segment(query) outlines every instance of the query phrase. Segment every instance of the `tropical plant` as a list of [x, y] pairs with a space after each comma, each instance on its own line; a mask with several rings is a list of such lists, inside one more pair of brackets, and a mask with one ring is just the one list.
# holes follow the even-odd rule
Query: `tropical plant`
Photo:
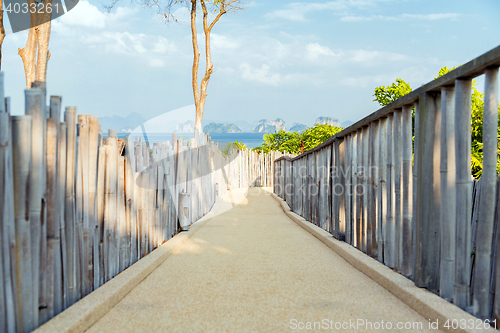
[[276, 133], [269, 133], [264, 135], [264, 141], [260, 146], [253, 148], [254, 151], [266, 153], [273, 151], [279, 151], [283, 153], [287, 152], [289, 153], [298, 154], [302, 152], [302, 150], [308, 150], [313, 148], [325, 141], [338, 132], [342, 130], [342, 128], [333, 126], [326, 124], [321, 125], [316, 123], [314, 126], [306, 129], [302, 132], [289, 132], [282, 130]]

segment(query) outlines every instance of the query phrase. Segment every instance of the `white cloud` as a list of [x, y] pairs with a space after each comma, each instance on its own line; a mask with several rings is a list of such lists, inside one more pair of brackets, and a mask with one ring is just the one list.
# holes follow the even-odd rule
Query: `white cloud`
[[160, 59], [154, 58], [149, 61], [149, 66], [152, 67], [164, 67], [164, 61]]
[[81, 0], [72, 10], [60, 17], [59, 23], [71, 26], [81, 26], [89, 28], [105, 28], [106, 15], [104, 13], [100, 12], [98, 8], [94, 6], [87, 1]]
[[228, 49], [236, 48], [238, 45], [237, 43], [231, 40], [227, 37], [219, 34], [212, 33], [211, 36], [211, 46], [215, 48], [219, 48]]
[[319, 3], [297, 2], [286, 5], [284, 9], [280, 9], [266, 14], [265, 17], [271, 19], [283, 19], [293, 21], [307, 21], [305, 14], [313, 12], [329, 10], [329, 11], [340, 12], [350, 9], [366, 9], [372, 7], [380, 2], [394, 1], [392, 0], [337, 0], [323, 3]]
[[243, 79], [250, 81], [253, 81], [275, 86], [279, 85], [280, 79], [280, 75], [275, 73], [273, 74], [270, 73], [270, 66], [264, 63], [259, 70], [259, 68], [255, 69], [251, 68], [248, 63], [242, 63], [240, 66], [240, 71], [241, 69]]
[[352, 22], [371, 21], [375, 20], [396, 21], [401, 21], [409, 19], [418, 20], [428, 21], [445, 20], [443, 19], [457, 20], [462, 15], [457, 13], [443, 13], [441, 14], [402, 14], [398, 16], [384, 16], [380, 15], [364, 16], [344, 16], [340, 18], [340, 21], [347, 22]]
[[335, 54], [331, 49], [325, 46], [323, 46], [317, 43], [309, 43], [306, 47], [307, 53], [307, 57], [312, 60], [314, 60], [321, 56], [334, 56]]

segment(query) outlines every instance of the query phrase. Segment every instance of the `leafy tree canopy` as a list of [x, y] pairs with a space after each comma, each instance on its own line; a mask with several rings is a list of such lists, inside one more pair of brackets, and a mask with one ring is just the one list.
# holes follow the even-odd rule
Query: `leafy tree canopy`
[[386, 86], [380, 86], [375, 88], [375, 92], [373, 96], [376, 98], [372, 101], [377, 101], [382, 107], [389, 104], [412, 91], [412, 89], [409, 84], [400, 78], [398, 78], [394, 84], [393, 82], [390, 86], [384, 87]]
[[289, 132], [282, 130], [276, 133], [269, 133], [264, 135], [264, 142], [259, 146], [252, 149], [260, 152], [267, 153], [274, 150], [274, 151], [287, 152], [295, 154], [299, 154], [303, 151], [309, 150], [315, 147], [325, 141], [338, 132], [343, 129], [340, 127], [336, 127], [326, 124], [321, 125], [316, 123], [313, 127], [308, 128], [302, 132]]

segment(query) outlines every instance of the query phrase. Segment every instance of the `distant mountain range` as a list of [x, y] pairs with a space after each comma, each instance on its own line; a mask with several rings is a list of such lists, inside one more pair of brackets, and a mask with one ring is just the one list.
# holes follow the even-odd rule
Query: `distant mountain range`
[[274, 133], [286, 129], [285, 124], [285, 123], [282, 119], [278, 118], [275, 120], [270, 120], [264, 119], [260, 120], [258, 124], [253, 130], [253, 132], [258, 133]]
[[234, 124], [224, 123], [217, 123], [213, 122], [203, 127], [203, 131], [206, 133], [241, 133], [242, 131], [239, 127]]
[[[213, 133], [247, 133], [251, 132], [258, 133], [275, 133], [281, 130], [295, 131], [300, 132], [313, 125], [309, 125], [295, 122], [288, 129], [285, 122], [281, 117], [274, 120], [262, 119], [258, 121], [235, 121], [230, 123], [226, 122], [220, 122], [213, 120], [204, 119], [203, 124], [204, 132]], [[124, 117], [115, 115], [110, 117], [106, 116], [100, 117], [99, 121], [103, 132], [107, 132], [110, 129], [115, 129], [119, 132], [131, 132], [135, 129], [140, 128], [144, 124], [148, 122], [141, 114], [134, 112]], [[158, 117], [149, 121], [155, 123], [155, 128], [147, 131], [163, 131], [168, 133], [172, 132], [183, 133], [190, 133], [194, 132], [194, 122], [191, 120], [181, 120], [181, 118], [175, 119], [173, 117], [162, 119]], [[328, 124], [337, 127], [348, 127], [354, 123], [350, 121], [345, 121], [341, 123], [337, 118], [326, 116], [322, 116], [317, 118], [314, 123], [323, 124]], [[187, 113], [187, 110], [179, 110], [181, 114]]]

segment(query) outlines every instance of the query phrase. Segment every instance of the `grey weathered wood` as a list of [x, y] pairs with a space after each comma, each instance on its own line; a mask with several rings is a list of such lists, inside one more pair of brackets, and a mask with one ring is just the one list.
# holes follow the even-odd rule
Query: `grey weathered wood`
[[435, 137], [440, 128], [440, 93], [427, 93], [420, 96], [419, 109], [419, 132], [417, 158], [417, 172], [419, 176], [417, 180], [417, 204], [416, 227], [415, 284], [419, 287], [425, 287], [431, 290], [437, 290], [439, 286], [439, 257], [440, 227], [439, 222], [440, 214], [438, 205], [440, 201], [439, 190], [439, 151], [439, 137]]
[[[16, 257], [17, 256], [15, 230], [14, 178], [13, 155], [12, 128], [12, 124], [8, 110], [6, 105], [6, 112], [0, 114], [2, 134], [2, 144], [6, 144], [3, 157], [5, 181], [3, 184], [4, 188], [4, 196], [2, 199], [3, 206], [0, 225], [2, 225], [1, 245], [3, 249], [3, 255], [2, 259], [4, 263], [3, 272], [3, 285], [5, 288], [5, 323], [7, 332], [16, 332], [16, 326], [17, 322], [16, 313], [17, 281], [18, 281], [16, 269], [13, 264], [17, 262]], [[8, 142], [3, 141], [7, 137]]]
[[47, 141], [47, 243], [48, 247], [47, 249], [46, 286], [47, 290], [46, 297], [46, 309], [41, 311], [40, 324], [46, 322], [62, 309], [62, 280], [60, 242], [60, 235], [58, 201], [59, 196], [57, 183], [58, 177], [57, 163], [58, 161], [58, 140], [59, 119], [47, 119], [47, 133], [46, 137]]
[[[42, 236], [44, 227], [42, 215], [42, 205], [43, 195], [45, 191], [45, 179], [44, 152], [45, 148], [44, 123], [45, 119], [44, 115], [45, 109], [45, 103], [42, 89], [35, 88], [25, 90], [25, 114], [32, 116], [32, 134], [31, 141], [32, 167], [30, 175], [29, 198], [29, 202], [31, 233], [32, 268], [34, 273], [33, 277], [33, 296], [35, 300], [39, 299], [39, 287], [43, 282], [44, 276], [40, 276], [41, 267], [40, 262], [43, 253], [42, 244]], [[36, 326], [38, 325], [39, 307], [38, 301], [33, 304], [34, 310], [34, 322]]]
[[97, 221], [97, 197], [98, 163], [99, 141], [99, 117], [95, 116], [88, 116], [89, 126], [89, 141], [88, 180], [88, 200], [89, 219], [88, 240], [86, 244], [89, 248], [89, 253], [87, 265], [88, 267], [87, 271], [88, 277], [87, 276], [88, 285], [87, 287], [89, 292], [98, 288], [99, 258], [99, 240]]
[[378, 217], [379, 221], [378, 230], [378, 260], [381, 262], [386, 263], [387, 257], [385, 242], [386, 238], [387, 220], [387, 146], [388, 148], [387, 139], [387, 132], [388, 118], [382, 118], [379, 122], [379, 144], [380, 148], [379, 155], [379, 163], [380, 167], [379, 178], [380, 187], [379, 192], [379, 198], [380, 198], [378, 207], [379, 211]]
[[394, 245], [395, 254], [394, 259], [397, 270], [401, 272], [401, 268], [403, 252], [402, 250], [403, 244], [403, 232], [402, 209], [402, 151], [403, 147], [402, 134], [402, 111], [397, 109], [394, 113], [393, 134], [393, 145], [394, 149], [393, 154], [393, 159], [394, 177], [393, 181], [394, 191], [394, 231], [395, 247]]
[[345, 172], [345, 186], [344, 190], [345, 198], [345, 206], [346, 210], [345, 215], [345, 242], [351, 245], [352, 241], [352, 190], [351, 186], [352, 180], [352, 144], [353, 140], [351, 134], [349, 134], [344, 142], [346, 154], [345, 155], [345, 167], [343, 172]]
[[441, 235], [440, 292], [440, 296], [449, 300], [453, 300], [453, 289], [455, 277], [455, 255], [456, 219], [455, 162], [455, 87], [446, 87], [441, 89], [441, 161], [440, 165], [441, 169], [441, 206], [447, 208], [441, 210], [440, 218], [441, 230]]
[[402, 238], [401, 245], [402, 246], [401, 251], [402, 256], [400, 260], [400, 270], [402, 274], [408, 277], [412, 275], [413, 266], [412, 253], [412, 204], [413, 202], [412, 181], [412, 105], [405, 105], [402, 110], [402, 230], [401, 234]]
[[394, 181], [394, 143], [393, 145], [394, 137], [394, 118], [393, 114], [389, 114], [387, 120], [387, 161], [386, 184], [387, 182], [386, 191], [387, 196], [386, 203], [386, 216], [385, 233], [384, 252], [385, 264], [390, 267], [394, 267], [396, 262], [395, 258], [397, 249], [396, 244], [394, 218], [394, 194], [395, 190]]
[[99, 258], [100, 258], [98, 266], [94, 267], [96, 275], [94, 282], [94, 286], [98, 287], [105, 282], [105, 270], [107, 266], [107, 250], [105, 245], [107, 244], [105, 218], [105, 209], [106, 191], [105, 187], [106, 165], [106, 146], [99, 146], [98, 157], [97, 186], [96, 190], [97, 210], [96, 224], [97, 222], [96, 231], [97, 253]]
[[106, 139], [105, 185], [104, 224], [104, 246], [106, 253], [105, 281], [109, 280], [113, 278], [115, 274], [115, 267], [118, 260], [118, 252], [116, 239], [117, 201], [117, 147], [117, 139], [114, 133], [110, 133]]
[[55, 309], [56, 312], [60, 312], [68, 307], [68, 301], [67, 297], [68, 293], [68, 280], [67, 282], [68, 269], [67, 250], [65, 224], [65, 202], [66, 180], [66, 170], [67, 160], [66, 155], [67, 151], [66, 144], [67, 134], [66, 123], [62, 122], [59, 125], [58, 157], [58, 178], [57, 182], [58, 186], [58, 199], [59, 217], [61, 261], [62, 283], [61, 288], [62, 304], [61, 309]]
[[370, 170], [369, 169], [371, 179], [369, 188], [371, 192], [371, 201], [369, 198], [370, 207], [369, 211], [371, 230], [371, 246], [370, 250], [373, 257], [378, 257], [378, 227], [379, 223], [378, 214], [379, 190], [378, 192], [379, 184], [379, 172], [380, 168], [379, 161], [379, 121], [371, 123], [370, 132]]
[[471, 139], [470, 135], [471, 131], [470, 125], [471, 121], [471, 80], [457, 80], [455, 84], [455, 143], [456, 165], [456, 239], [455, 280], [453, 298], [455, 304], [464, 310], [469, 304], [470, 248], [471, 187]]
[[351, 162], [352, 160], [351, 172], [352, 186], [351, 193], [352, 203], [351, 234], [350, 244], [358, 248], [357, 233], [358, 235], [358, 227], [357, 223], [358, 217], [358, 205], [359, 205], [356, 194], [357, 192], [358, 179], [357, 174], [358, 152], [358, 133], [353, 131], [352, 136], [352, 155]]
[[413, 159], [413, 198], [412, 205], [413, 209], [412, 216], [412, 263], [413, 271], [412, 280], [415, 281], [416, 247], [416, 233], [417, 209], [417, 189], [418, 169], [417, 167], [418, 157], [417, 151], [418, 153], [419, 129], [419, 107], [420, 103], [419, 102], [415, 104], [414, 136]]
[[368, 192], [369, 194], [368, 185], [369, 156], [369, 126], [363, 128], [362, 145], [361, 150], [363, 155], [362, 160], [362, 172], [361, 177], [363, 190], [361, 195], [362, 201], [362, 215], [361, 226], [362, 230], [361, 237], [362, 251], [368, 254], [368, 249], [372, 244], [368, 241], [371, 240], [371, 235], [368, 234]]
[[498, 67], [487, 69], [485, 73], [485, 91], [483, 117], [483, 168], [481, 180], [482, 184], [481, 189], [481, 200], [479, 210], [479, 216], [477, 232], [477, 237], [475, 261], [476, 269], [474, 284], [474, 294], [473, 299], [474, 315], [482, 319], [490, 319], [489, 296], [492, 238], [494, 222], [494, 214], [496, 199], [496, 190], [495, 192], [498, 141], [497, 140], [498, 108]]
[[76, 107], [67, 107], [65, 111], [66, 133], [66, 178], [65, 201], [65, 218], [66, 246], [67, 268], [67, 283], [68, 287], [67, 300], [67, 306], [74, 304], [77, 300], [76, 269], [75, 246], [75, 204], [75, 164], [76, 156], [75, 152], [76, 132]]
[[33, 283], [35, 273], [33, 267], [32, 261], [33, 245], [30, 221], [29, 188], [32, 154], [32, 130], [31, 126], [32, 116], [12, 116], [13, 167], [15, 171], [14, 177], [15, 219], [16, 249], [16, 260], [17, 279], [16, 283], [17, 295], [16, 303], [17, 305], [17, 330], [20, 332], [31, 332], [38, 324], [38, 307], [35, 312], [35, 304], [38, 306], [38, 299], [35, 294], [34, 289], [38, 288], [38, 278], [36, 284]]

